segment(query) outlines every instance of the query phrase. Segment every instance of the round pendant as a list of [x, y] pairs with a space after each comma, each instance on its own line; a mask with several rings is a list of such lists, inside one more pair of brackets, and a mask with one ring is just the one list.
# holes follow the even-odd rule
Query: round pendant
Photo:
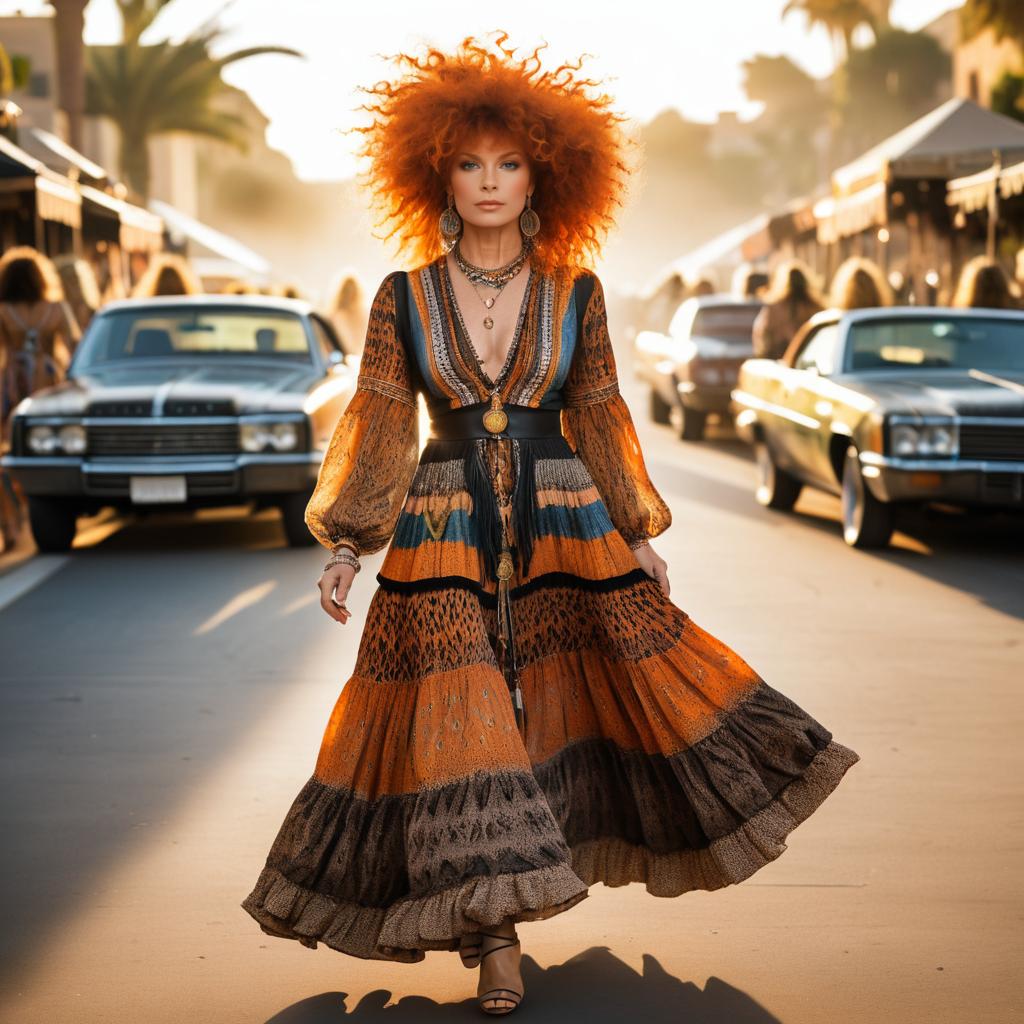
[[513, 562], [511, 556], [508, 551], [503, 551], [500, 556], [497, 568], [497, 578], [500, 580], [506, 580], [512, 577], [513, 571]]
[[489, 315], [483, 319], [483, 324], [485, 328], [489, 329], [493, 328], [494, 321]]
[[504, 410], [496, 408], [490, 408], [483, 416], [483, 423], [486, 429], [493, 433], [499, 433], [505, 429], [508, 423], [508, 417]]

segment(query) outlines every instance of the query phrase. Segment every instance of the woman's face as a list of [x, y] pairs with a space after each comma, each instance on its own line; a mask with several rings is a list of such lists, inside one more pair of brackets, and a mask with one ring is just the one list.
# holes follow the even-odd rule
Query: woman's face
[[[479, 228], [498, 228], [517, 220], [525, 206], [527, 195], [532, 192], [531, 172], [524, 153], [511, 137], [488, 132], [465, 139], [456, 154], [451, 173], [450, 186], [456, 210], [465, 222]], [[491, 205], [480, 205], [484, 201]]]

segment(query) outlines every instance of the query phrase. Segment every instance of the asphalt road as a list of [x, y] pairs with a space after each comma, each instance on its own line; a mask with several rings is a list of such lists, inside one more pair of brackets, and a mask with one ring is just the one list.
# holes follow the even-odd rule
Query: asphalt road
[[[1024, 1015], [1019, 985], [1022, 935], [1024, 606], [1024, 543], [1019, 525], [916, 515], [886, 553], [854, 553], [840, 539], [837, 499], [805, 493], [792, 514], [767, 512], [752, 500], [754, 469], [746, 448], [719, 430], [702, 444], [683, 444], [668, 427], [651, 427], [633, 400], [650, 470], [674, 512], [674, 526], [654, 545], [669, 561], [673, 600], [861, 754], [862, 760], [814, 816], [791, 834], [787, 853], [741, 885], [669, 899], [653, 898], [640, 887], [592, 887], [590, 899], [549, 921], [521, 925], [526, 1000], [516, 1019], [536, 1021], [683, 1021], [740, 1024], [1005, 1024]], [[313, 767], [324, 724], [350, 670], [381, 555], [367, 558], [350, 601], [356, 615], [343, 627], [321, 613], [314, 588], [323, 552], [285, 549], [272, 513], [246, 521], [230, 511], [189, 521], [165, 517], [142, 523], [99, 523], [69, 556], [33, 558], [0, 575], [0, 728], [3, 912], [0, 922], [0, 1021], [21, 1024], [289, 1022], [472, 1020], [476, 977], [450, 953], [432, 953], [418, 966], [366, 961], [265, 936], [237, 904], [251, 888], [284, 812]]]

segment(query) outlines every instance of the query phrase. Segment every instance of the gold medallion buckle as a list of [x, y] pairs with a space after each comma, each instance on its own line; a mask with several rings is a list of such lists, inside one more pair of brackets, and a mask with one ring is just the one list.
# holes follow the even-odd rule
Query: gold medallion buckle
[[503, 551], [500, 556], [496, 572], [498, 579], [503, 581], [510, 579], [513, 573], [513, 561], [511, 555], [508, 551]]
[[483, 424], [488, 431], [492, 433], [499, 433], [505, 430], [508, 424], [508, 414], [502, 409], [500, 400], [496, 392], [491, 397], [491, 408], [486, 411], [483, 416]]

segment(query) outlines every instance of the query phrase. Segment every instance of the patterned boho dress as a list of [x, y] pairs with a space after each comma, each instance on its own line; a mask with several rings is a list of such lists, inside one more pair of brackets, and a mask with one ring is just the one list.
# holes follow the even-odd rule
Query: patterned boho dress
[[[582, 901], [593, 883], [618, 886], [637, 881], [662, 898], [739, 883], [784, 852], [786, 835], [821, 804], [860, 757], [667, 598], [630, 549], [668, 528], [672, 515], [649, 479], [630, 414], [619, 391], [601, 281], [589, 271], [530, 275], [506, 363], [492, 382], [470, 345], [443, 256], [413, 271], [388, 274], [374, 298], [356, 392], [333, 432], [306, 521], [326, 548], [349, 537], [364, 554], [386, 549], [353, 668], [328, 720], [313, 773], [294, 800], [244, 907], [266, 933], [371, 959], [417, 962], [430, 950], [455, 950], [461, 935], [513, 915], [517, 921], [549, 918]], [[502, 402], [562, 410], [560, 438], [429, 439], [420, 452], [417, 396], [423, 393], [430, 414], [487, 401], [496, 390]], [[506, 596], [526, 723], [514, 711], [497, 585], [487, 553], [494, 528], [531, 554], [517, 565]]]

